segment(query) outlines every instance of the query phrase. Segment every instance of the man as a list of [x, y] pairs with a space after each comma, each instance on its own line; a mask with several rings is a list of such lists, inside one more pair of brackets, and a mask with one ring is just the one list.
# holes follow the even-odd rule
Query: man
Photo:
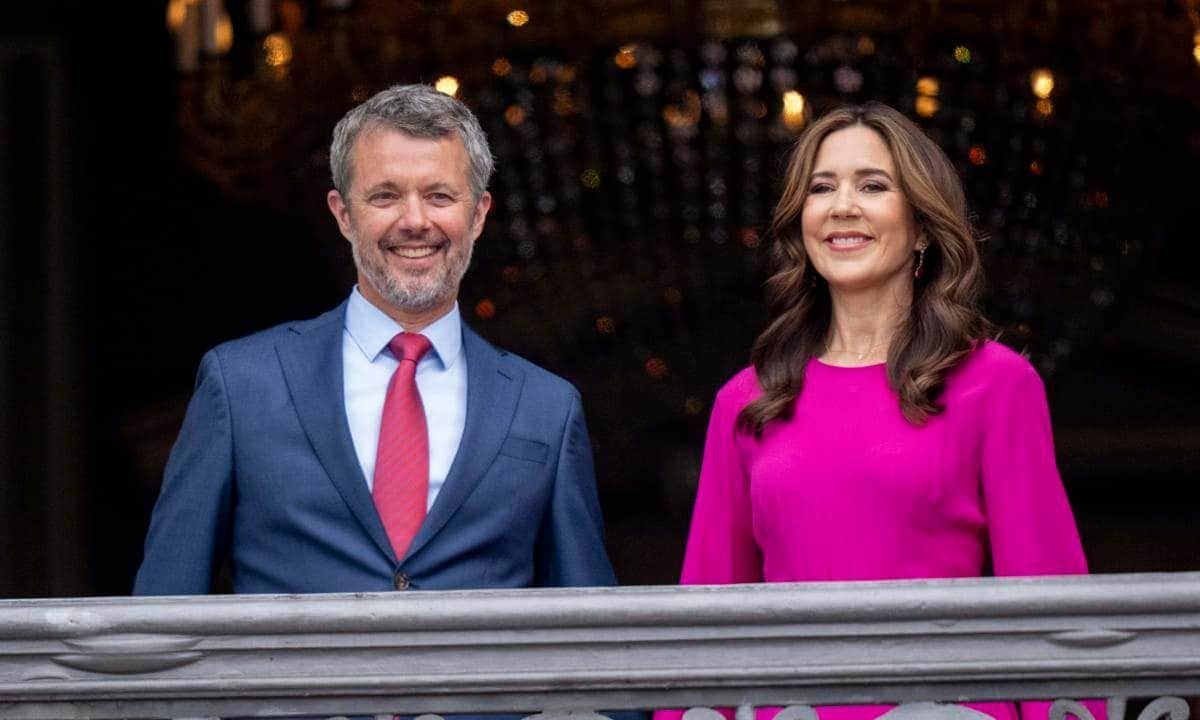
[[334, 188], [328, 194], [328, 206], [352, 249], [359, 282], [344, 304], [315, 319], [283, 325], [215, 348], [204, 356], [186, 419], [168, 463], [135, 585], [136, 594], [197, 594], [209, 592], [215, 572], [228, 555], [235, 592], [290, 593], [554, 586], [612, 585], [615, 579], [605, 553], [591, 457], [579, 395], [566, 381], [490, 345], [461, 322], [457, 291], [492, 202], [486, 188], [494, 163], [476, 117], [460, 102], [424, 86], [394, 86], [353, 109], [337, 125], [330, 151]]

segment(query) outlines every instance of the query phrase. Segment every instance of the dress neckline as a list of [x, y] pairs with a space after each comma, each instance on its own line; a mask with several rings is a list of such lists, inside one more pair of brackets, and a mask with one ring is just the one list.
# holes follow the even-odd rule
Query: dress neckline
[[812, 357], [811, 362], [822, 367], [838, 371], [852, 371], [871, 370], [881, 368], [886, 368], [887, 362], [872, 363], [868, 365], [854, 366], [843, 366], [831, 364], [816, 357]]

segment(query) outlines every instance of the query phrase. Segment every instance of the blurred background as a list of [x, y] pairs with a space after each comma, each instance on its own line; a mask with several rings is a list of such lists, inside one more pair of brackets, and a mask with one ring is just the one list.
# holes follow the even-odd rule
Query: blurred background
[[0, 11], [0, 597], [127, 594], [140, 559], [142, 538], [202, 351], [219, 342], [283, 321], [312, 316], [342, 301], [354, 279], [350, 254], [326, 208], [329, 133], [343, 112], [391, 83], [427, 82], [466, 101], [480, 116], [498, 160], [493, 207], [460, 300], [465, 317], [482, 335], [570, 379], [584, 394], [614, 564], [624, 583], [672, 583], [677, 579], [708, 411], [716, 388], [743, 365], [762, 322], [762, 250], [786, 150], [810, 117], [845, 101], [882, 100], [917, 120], [957, 164], [972, 202], [989, 278], [988, 313], [1005, 330], [1004, 341], [1028, 354], [1047, 382], [1061, 467], [1094, 571], [1200, 570], [1200, 238], [1196, 230], [1200, 160], [1200, 16], [1196, 0], [612, 0], [228, 0], [6, 3]]

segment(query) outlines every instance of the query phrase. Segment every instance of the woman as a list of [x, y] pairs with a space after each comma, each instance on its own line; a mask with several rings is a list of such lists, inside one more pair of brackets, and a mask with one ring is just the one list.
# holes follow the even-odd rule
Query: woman
[[[719, 390], [712, 413], [682, 576], [684, 584], [930, 578], [1086, 573], [1085, 559], [1055, 462], [1047, 404], [1039, 375], [1020, 355], [986, 338], [990, 327], [976, 307], [982, 276], [962, 188], [949, 159], [913, 123], [888, 106], [871, 104], [834, 110], [812, 125], [798, 141], [788, 163], [783, 194], [772, 220], [774, 272], [767, 283], [770, 321], [752, 348], [752, 363]], [[886, 707], [821, 708], [821, 720], [876, 718]], [[1013, 704], [993, 703], [972, 706], [998, 718], [1017, 718]], [[1026, 717], [1047, 713], [1030, 703]]]

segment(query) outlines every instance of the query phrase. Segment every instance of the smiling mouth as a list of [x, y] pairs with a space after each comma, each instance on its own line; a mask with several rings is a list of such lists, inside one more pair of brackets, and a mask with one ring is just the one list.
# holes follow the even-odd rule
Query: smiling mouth
[[852, 247], [865, 244], [871, 240], [871, 237], [863, 235], [840, 235], [827, 237], [826, 241], [835, 247]]
[[405, 259], [422, 259], [427, 258], [437, 253], [442, 249], [442, 245], [426, 245], [414, 246], [400, 245], [387, 248], [388, 252]]

